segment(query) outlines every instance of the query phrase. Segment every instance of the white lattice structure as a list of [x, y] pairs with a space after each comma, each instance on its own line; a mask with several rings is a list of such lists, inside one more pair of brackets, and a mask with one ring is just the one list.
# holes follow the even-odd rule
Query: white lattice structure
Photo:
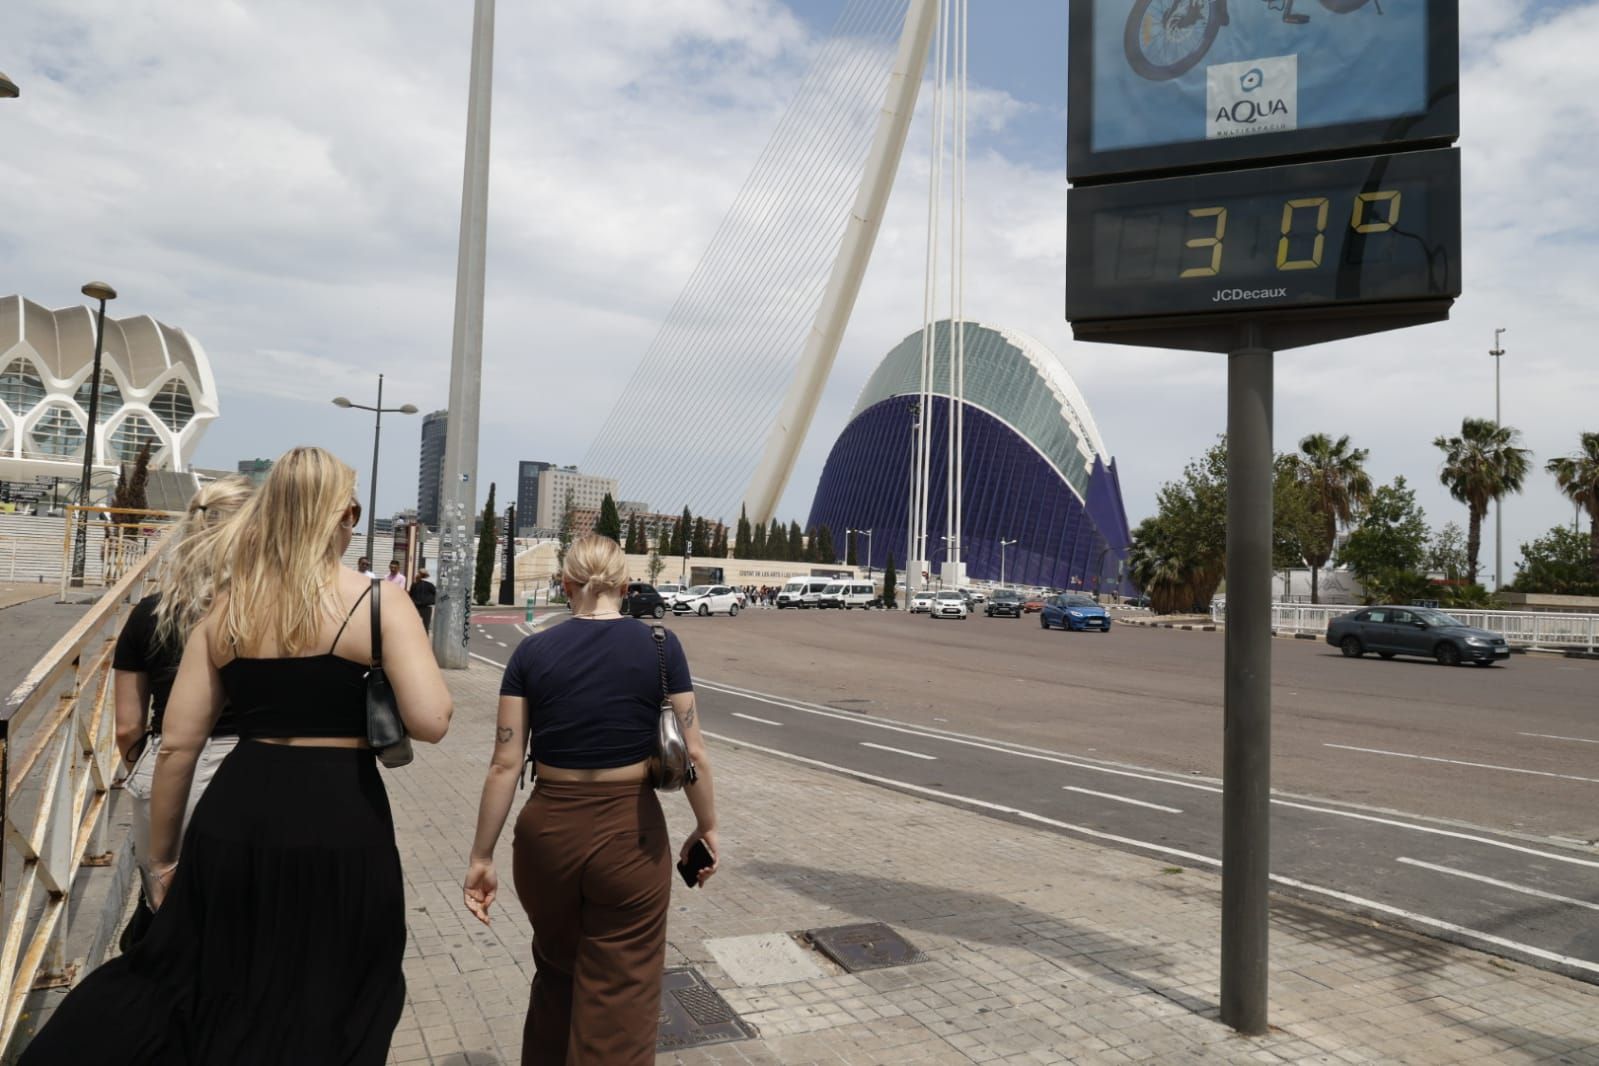
[[[94, 311], [84, 305], [52, 310], [17, 295], [0, 297], [0, 479], [18, 481], [48, 476], [75, 480], [80, 476], [88, 417], [96, 323]], [[184, 472], [207, 425], [218, 416], [216, 387], [209, 360], [199, 342], [186, 332], [143, 315], [124, 319], [106, 318], [95, 451], [96, 471], [114, 475], [120, 463], [132, 460], [146, 440], [153, 442], [152, 466]]]

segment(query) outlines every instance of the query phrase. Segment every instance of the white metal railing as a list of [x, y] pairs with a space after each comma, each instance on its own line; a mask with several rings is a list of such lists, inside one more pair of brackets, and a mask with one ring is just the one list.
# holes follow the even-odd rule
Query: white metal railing
[[[147, 591], [160, 553], [151, 551], [129, 566], [112, 588], [46, 653], [0, 707], [0, 822], [5, 834], [0, 857], [0, 894], [5, 916], [0, 949], [0, 1057], [10, 1045], [31, 989], [69, 984], [74, 976], [64, 953], [80, 868], [109, 865], [113, 856], [107, 840], [107, 804], [118, 765], [111, 664], [115, 640], [130, 606]], [[96, 965], [107, 941], [105, 916], [101, 916], [101, 929], [86, 965]], [[113, 893], [106, 906], [121, 912], [127, 893]]]
[[[1599, 614], [1582, 614], [1559, 612], [1471, 610], [1449, 608], [1446, 612], [1463, 623], [1503, 634], [1512, 646], [1535, 649], [1560, 650], [1572, 649], [1599, 653]], [[1315, 605], [1291, 603], [1274, 603], [1272, 607], [1272, 628], [1277, 631], [1324, 634], [1331, 620], [1359, 608], [1349, 605]], [[1218, 623], [1225, 621], [1226, 607], [1224, 602], [1212, 603], [1211, 616]]]

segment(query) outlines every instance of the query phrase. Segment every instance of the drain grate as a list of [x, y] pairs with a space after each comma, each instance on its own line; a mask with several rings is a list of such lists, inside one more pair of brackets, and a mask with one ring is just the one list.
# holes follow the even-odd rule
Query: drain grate
[[668, 969], [663, 977], [659, 1022], [658, 1051], [666, 1052], [694, 1047], [748, 1039], [756, 1035], [753, 1027], [742, 1021], [716, 990], [694, 968]]
[[927, 961], [926, 956], [887, 925], [880, 922], [807, 930], [804, 935], [809, 942], [849, 973], [892, 967]]

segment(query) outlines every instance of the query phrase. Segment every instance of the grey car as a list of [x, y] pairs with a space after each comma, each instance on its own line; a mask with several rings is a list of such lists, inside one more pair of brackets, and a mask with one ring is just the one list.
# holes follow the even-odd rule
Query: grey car
[[1442, 665], [1453, 666], [1467, 661], [1486, 667], [1510, 656], [1508, 643], [1502, 634], [1465, 625], [1445, 612], [1430, 608], [1391, 605], [1369, 607], [1332, 619], [1326, 634], [1327, 643], [1340, 648], [1345, 657], [1357, 658], [1372, 651], [1385, 660], [1401, 655], [1433, 658]]

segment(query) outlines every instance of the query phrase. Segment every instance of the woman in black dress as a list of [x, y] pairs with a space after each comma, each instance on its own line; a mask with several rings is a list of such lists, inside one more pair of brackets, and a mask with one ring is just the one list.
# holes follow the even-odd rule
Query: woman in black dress
[[[149, 933], [131, 952], [99, 968], [65, 999], [19, 1061], [25, 1066], [47, 1063], [318, 1064], [383, 1064], [403, 1005], [404, 891], [389, 802], [365, 736], [365, 678], [372, 650], [371, 603], [381, 586], [339, 564], [360, 516], [353, 471], [320, 448], [297, 448], [278, 460], [261, 489], [230, 524], [225, 575], [214, 605], [190, 638], [168, 703], [152, 798], [152, 902], [158, 909]], [[384, 663], [412, 739], [436, 743], [448, 727], [452, 704], [414, 609], [405, 595], [387, 595], [375, 612], [385, 646]], [[241, 740], [200, 801], [178, 848], [183, 811], [197, 758], [225, 700], [236, 716]]]

